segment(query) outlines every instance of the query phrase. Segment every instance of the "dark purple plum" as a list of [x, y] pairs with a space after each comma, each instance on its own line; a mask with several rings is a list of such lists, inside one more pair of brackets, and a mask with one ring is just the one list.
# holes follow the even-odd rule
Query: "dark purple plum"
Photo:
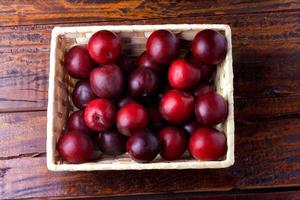
[[77, 45], [77, 46], [72, 47], [67, 53], [65, 57], [65, 64], [68, 74], [74, 78], [82, 79], [87, 78], [88, 78], [90, 73], [93, 68], [93, 62], [89, 54], [87, 49], [81, 46]]
[[198, 97], [198, 98], [195, 105], [195, 114], [197, 118], [197, 119], [201, 124], [202, 125], [206, 126], [210, 126], [218, 124], [226, 120], [228, 113], [228, 104], [224, 97], [217, 93], [213, 91], [210, 91]]
[[124, 77], [119, 67], [113, 64], [109, 64], [101, 67], [96, 68], [91, 72], [90, 77], [90, 84], [93, 91], [98, 97], [103, 98], [118, 98], [122, 95], [124, 87], [124, 81], [125, 83]]
[[174, 33], [171, 32], [167, 30], [155, 30], [149, 37], [146, 44], [147, 53], [149, 54], [153, 61], [154, 61], [160, 64], [165, 65], [169, 64], [178, 56], [179, 50], [179, 41]]
[[137, 162], [143, 163], [152, 161], [158, 154], [160, 149], [159, 141], [158, 140], [156, 136], [148, 129], [140, 129], [133, 131], [132, 135], [129, 138], [126, 145], [127, 151], [131, 158]]
[[214, 30], [206, 29], [207, 30], [200, 31], [194, 38], [192, 42], [192, 46], [191, 50], [194, 57], [200, 62], [211, 65], [215, 65], [218, 64], [224, 60], [227, 52], [227, 41], [224, 36], [220, 33]]
[[87, 126], [84, 120], [84, 112], [80, 110], [81, 111], [76, 111], [72, 113], [71, 114], [69, 117], [69, 122], [68, 120], [69, 128], [70, 130], [74, 130], [83, 132], [88, 134], [92, 134], [93, 131]]
[[93, 92], [90, 86], [89, 80], [81, 80], [77, 82], [74, 89], [72, 93], [72, 100], [75, 106], [80, 109], [83, 109], [89, 102], [97, 97]]
[[116, 156], [120, 155], [126, 152], [126, 145], [127, 137], [126, 137], [115, 130], [109, 130], [99, 134], [98, 141], [100, 150], [105, 154], [109, 155]]
[[148, 55], [146, 51], [144, 52], [140, 55], [140, 56], [138, 60], [138, 66], [141, 68], [149, 68], [151, 69], [158, 74], [162, 71], [162, 66], [151, 59], [150, 55]]
[[174, 160], [179, 159], [184, 152], [185, 152], [187, 144], [187, 140], [186, 135], [181, 129], [174, 127], [166, 127], [161, 130], [160, 131], [158, 136], [160, 141], [161, 146], [161, 150], [160, 154], [163, 159], [168, 160]]
[[147, 68], [139, 68], [132, 72], [129, 78], [128, 83], [129, 91], [131, 95], [136, 97], [139, 96], [149, 96], [154, 95], [157, 90], [159, 81], [157, 76], [151, 69]]

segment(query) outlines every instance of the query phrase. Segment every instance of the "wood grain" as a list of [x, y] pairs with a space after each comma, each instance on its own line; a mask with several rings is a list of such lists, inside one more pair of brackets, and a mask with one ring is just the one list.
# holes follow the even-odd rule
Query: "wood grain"
[[184, 194], [184, 197], [180, 198], [182, 197], [177, 198], [177, 197], [171, 198], [169, 199], [184, 200], [211, 200], [215, 199], [222, 200], [230, 200], [234, 199], [243, 200], [299, 200], [300, 198], [300, 192], [298, 191], [277, 192], [268, 192], [256, 193], [252, 193], [245, 191], [244, 193], [240, 194], [241, 193], [233, 194], [205, 194], [199, 193], [194, 195]]
[[[175, 172], [171, 170], [145, 171], [129, 171], [117, 172], [113, 171], [97, 172], [64, 172], [60, 173], [48, 171], [46, 167], [45, 150], [45, 132], [46, 112], [26, 112], [22, 113], [13, 113], [8, 117], [0, 117], [0, 123], [10, 121], [15, 124], [15, 141], [7, 139], [9, 135], [4, 133], [5, 129], [0, 130], [1, 141], [9, 141], [15, 146], [8, 154], [2, 153], [0, 163], [0, 193], [2, 198], [61, 196], [86, 197], [144, 194], [180, 192], [217, 191], [227, 191], [233, 189], [247, 189], [286, 186], [299, 186], [300, 180], [300, 117], [292, 117], [247, 123], [237, 120], [236, 143], [236, 162], [234, 166], [228, 169], [210, 170], [180, 170]], [[36, 134], [33, 139], [31, 134]], [[7, 148], [6, 144], [2, 144]]]
[[22, 113], [20, 112], [18, 113], [10, 113], [0, 114], [1, 127], [0, 136], [0, 160], [8, 159], [18, 157], [33, 155], [45, 152], [46, 134], [46, 112], [26, 112]]
[[[172, 23], [226, 23], [231, 25], [233, 34], [233, 48], [235, 83], [235, 97], [245, 99], [241, 101], [247, 101], [248, 98], [271, 98], [272, 101], [282, 101], [276, 97], [289, 97], [285, 100], [290, 100], [295, 103], [300, 94], [300, 72], [298, 63], [300, 63], [300, 32], [298, 28], [300, 26], [299, 13], [265, 13], [253, 15], [239, 16], [233, 15], [191, 18], [173, 19], [166, 21], [160, 20], [125, 22], [123, 24]], [[34, 25], [35, 26], [0, 27], [0, 61], [1, 65], [0, 72], [0, 112], [32, 110], [45, 110], [47, 103], [48, 72], [49, 62], [49, 50], [50, 32], [53, 27], [52, 25]], [[113, 24], [110, 22], [100, 23], [103, 24]]]
[[111, 1], [77, 0], [67, 0], [69, 1], [58, 0], [46, 1], [48, 0], [34, 1], [30, 0], [22, 1], [18, 1], [2, 0], [0, 4], [0, 26], [22, 25], [43, 24], [53, 24], [62, 23], [79, 22], [124, 21], [141, 19], [166, 18], [176, 18], [202, 16], [224, 15], [233, 14], [242, 14], [287, 11], [294, 11], [300, 9], [300, 2], [296, 0], [290, 0], [262, 1], [258, 0], [252, 1], [244, 1], [240, 0], [230, 1], [221, 1], [215, 2], [207, 0], [203, 1], [122, 1], [115, 0]]
[[299, 106], [300, 98], [300, 94], [295, 96], [273, 97], [254, 97], [250, 96], [247, 98], [235, 98], [235, 118], [238, 120], [257, 121], [266, 119], [273, 119], [277, 117], [295, 116], [300, 116], [300, 104]]
[[1, 27], [0, 46], [0, 61], [1, 65], [0, 72], [0, 110], [5, 111], [19, 110], [19, 108], [23, 108], [25, 110], [45, 109], [47, 102], [48, 75], [49, 61], [49, 36], [50, 30], [45, 29], [43, 25], [38, 27], [9, 27], [5, 28]]

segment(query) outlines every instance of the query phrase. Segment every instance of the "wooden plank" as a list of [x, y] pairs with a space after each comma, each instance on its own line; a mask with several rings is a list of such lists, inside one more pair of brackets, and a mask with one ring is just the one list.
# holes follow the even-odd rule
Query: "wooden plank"
[[[202, 194], [204, 193], [192, 194], [174, 195], [174, 199], [169, 197], [173, 195], [168, 195], [168, 198], [176, 200], [228, 200], [236, 199], [241, 200], [300, 200], [300, 191], [295, 191], [275, 192], [264, 192], [260, 193], [259, 189], [258, 191], [259, 193], [254, 192], [252, 193], [245, 191], [243, 193], [239, 193], [235, 194], [236, 193], [230, 194]], [[163, 199], [158, 197], [159, 198], [152, 198], [155, 199]], [[176, 196], [183, 196], [178, 198]]]
[[[234, 166], [228, 169], [210, 170], [184, 170], [174, 171], [170, 170], [146, 171], [129, 171], [117, 172], [113, 171], [97, 172], [49, 172], [46, 167], [45, 150], [45, 131], [46, 112], [21, 113], [13, 113], [8, 117], [1, 117], [0, 122], [6, 119], [5, 125], [9, 121], [16, 125], [14, 129], [0, 129], [0, 141], [8, 141], [0, 144], [9, 149], [9, 142], [15, 147], [8, 154], [2, 153], [0, 163], [0, 198], [35, 197], [41, 197], [52, 196], [86, 197], [147, 194], [162, 193], [212, 191], [212, 190], [227, 191], [233, 189], [250, 189], [254, 188], [300, 186], [300, 117], [277, 118], [247, 123], [237, 120], [236, 140], [236, 162]], [[15, 130], [15, 141], [6, 138]], [[8, 130], [8, 134], [3, 133]]]
[[230, 1], [219, 1], [216, 3], [208, 0], [195, 2], [193, 1], [188, 2], [184, 1], [135, 1], [102, 1], [98, 3], [97, 1], [71, 0], [70, 1], [56, 0], [48, 1], [44, 0], [36, 2], [31, 0], [23, 1], [18, 1], [2, 0], [0, 4], [0, 26], [19, 25], [46, 24], [51, 24], [77, 22], [113, 21], [159, 18], [172, 18], [202, 16], [224, 15], [233, 14], [258, 13], [286, 11], [294, 11], [300, 9], [300, 4], [298, 0], [270, 1], [244, 1], [240, 0]]
[[[146, 20], [130, 22], [122, 22], [122, 24], [137, 24], [182, 23], [225, 23], [231, 25], [233, 34], [233, 50], [235, 81], [234, 85], [235, 89], [235, 97], [248, 99], [259, 97], [273, 97], [298, 96], [300, 93], [300, 70], [299, 66], [300, 60], [300, 33], [298, 29], [300, 22], [298, 13], [289, 12], [289, 13], [266, 13], [243, 16], [231, 15], [206, 17], [182, 18], [163, 20]], [[50, 32], [54, 25], [34, 25], [35, 26], [0, 27], [0, 112], [32, 110], [45, 110], [47, 102], [48, 73]], [[118, 22], [104, 22], [103, 24], [118, 24]]]
[[36, 27], [17, 27], [1, 28], [0, 45], [0, 61], [1, 65], [0, 72], [0, 111], [17, 111], [20, 107], [24, 110], [28, 110], [45, 109], [47, 104], [48, 73], [49, 63], [49, 54], [50, 32], [48, 25], [48, 29], [44, 26], [40, 26]]
[[296, 115], [300, 116], [300, 95], [294, 95], [296, 96], [270, 97], [253, 97], [249, 96], [248, 98], [241, 98], [235, 97], [235, 118], [238, 120], [256, 121], [261, 120], [266, 120], [288, 115]]
[[7, 159], [16, 157], [29, 156], [29, 155], [34, 156], [41, 153], [45, 152], [46, 134], [46, 112], [26, 112], [24, 113], [20, 112], [17, 113], [6, 113], [0, 115], [1, 128], [0, 133], [0, 159]]

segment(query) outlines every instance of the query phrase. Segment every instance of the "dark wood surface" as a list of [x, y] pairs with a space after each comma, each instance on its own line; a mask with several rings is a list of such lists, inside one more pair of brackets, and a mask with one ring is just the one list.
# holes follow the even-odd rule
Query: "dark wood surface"
[[300, 2], [296, 0], [288, 0], [274, 1], [270, 0], [264, 1], [259, 0], [247, 1], [243, 0], [217, 1], [206, 0], [198, 1], [138, 1], [136, 0], [132, 1], [104, 0], [100, 1], [92, 0], [69, 0], [65, 1], [61, 0], [42, 0], [36, 1], [30, 0], [20, 1], [2, 0], [0, 7], [0, 25], [20, 25], [45, 24], [76, 23], [80, 21], [87, 22], [124, 21], [142, 19], [160, 19], [202, 16], [226, 15], [236, 14], [234, 15], [263, 13], [270, 12], [300, 11]]
[[262, 192], [257, 193], [243, 192], [221, 192], [215, 193], [217, 192], [211, 193], [190, 193], [170, 194], [158, 195], [142, 196], [140, 195], [132, 197], [133, 196], [127, 197], [120, 197], [106, 198], [104, 199], [119, 200], [128, 200], [132, 199], [145, 200], [163, 200], [167, 199], [182, 200], [254, 200], [252, 199], [259, 200], [300, 200], [300, 191], [286, 191], [282, 192], [278, 191], [264, 191]]
[[[225, 1], [200, 1], [196, 3], [179, 1], [158, 3], [131, 1], [115, 1], [98, 3], [94, 1], [5, 1], [0, 1], [0, 198], [43, 197], [95, 197], [179, 193], [184, 192], [208, 192], [214, 195], [214, 191], [245, 190], [272, 188], [300, 187], [300, 1]], [[163, 23], [226, 23], [232, 27], [233, 43], [236, 131], [236, 164], [229, 169], [209, 170], [154, 171], [96, 172], [57, 173], [48, 171], [45, 164], [46, 116], [50, 38], [51, 29], [55, 26], [64, 26], [114, 24], [161, 24]], [[271, 193], [259, 193], [259, 195], [231, 194], [219, 194], [214, 199], [286, 199], [286, 193], [290, 199], [298, 199], [299, 192], [290, 191], [279, 195], [271, 195]], [[201, 193], [191, 197], [186, 193], [181, 199], [206, 199]]]

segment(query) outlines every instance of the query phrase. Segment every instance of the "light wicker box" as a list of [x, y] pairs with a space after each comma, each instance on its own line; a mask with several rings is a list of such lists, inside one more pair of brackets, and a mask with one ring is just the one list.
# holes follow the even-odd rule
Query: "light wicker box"
[[[158, 169], [193, 169], [216, 168], [225, 168], [234, 164], [234, 115], [233, 92], [232, 46], [231, 37], [231, 30], [228, 25], [216, 24], [169, 24], [165, 25], [138, 25], [104, 26], [63, 27], [55, 27], [52, 32], [51, 41], [50, 63], [48, 101], [47, 126], [47, 165], [49, 170], [56, 171], [81, 171], [104, 170], [135, 170]], [[121, 37], [123, 46], [125, 51], [134, 55], [140, 55], [145, 49], [145, 45], [147, 38], [153, 30], [167, 29], [177, 34], [178, 37], [187, 40], [192, 40], [196, 33], [204, 29], [212, 29], [220, 31], [226, 37], [228, 44], [228, 51], [225, 59], [217, 68], [215, 82], [216, 90], [228, 101], [229, 109], [228, 119], [223, 123], [216, 126], [217, 129], [222, 131], [226, 134], [227, 142], [227, 154], [219, 161], [201, 161], [190, 158], [186, 152], [182, 158], [171, 162], [163, 160], [159, 156], [152, 162], [143, 164], [132, 161], [127, 154], [115, 158], [107, 157], [103, 157], [97, 161], [80, 164], [69, 164], [64, 162], [60, 159], [56, 149], [56, 144], [64, 127], [70, 110], [74, 109], [70, 102], [70, 92], [74, 86], [75, 80], [69, 77], [66, 72], [63, 62], [65, 52], [74, 45], [79, 44], [87, 44], [88, 40], [93, 33], [102, 30], [110, 30], [116, 33]]]

